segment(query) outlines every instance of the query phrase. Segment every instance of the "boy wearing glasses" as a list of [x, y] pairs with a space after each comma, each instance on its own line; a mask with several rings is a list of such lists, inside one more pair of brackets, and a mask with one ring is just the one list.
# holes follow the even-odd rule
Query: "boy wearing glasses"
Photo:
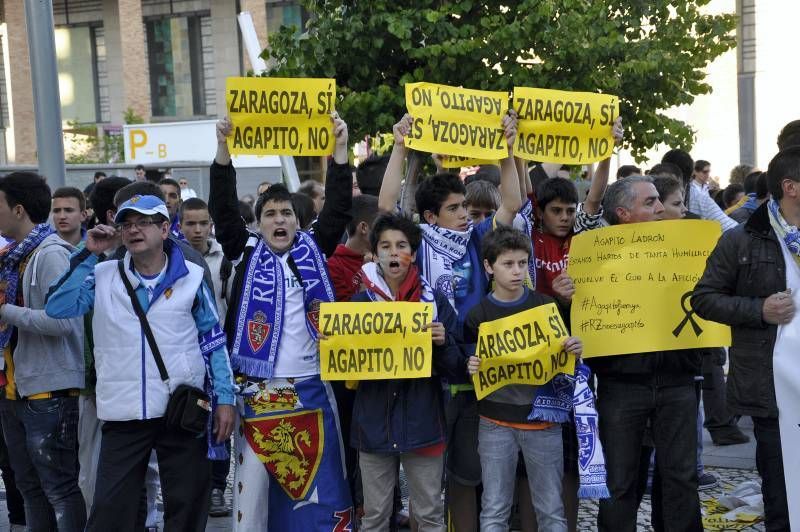
[[[93, 308], [94, 355], [97, 374], [97, 417], [104, 421], [95, 495], [87, 530], [134, 530], [139, 504], [138, 498], [129, 496], [141, 489], [152, 449], [157, 453], [165, 506], [165, 527], [178, 530], [203, 530], [206, 520], [210, 486], [210, 465], [206, 458], [232, 431], [235, 414], [232, 377], [213, 293], [203, 280], [203, 269], [185, 259], [178, 245], [169, 239], [169, 215], [165, 203], [155, 196], [135, 196], [121, 205], [115, 217], [116, 228], [100, 224], [88, 232], [85, 249], [71, 256], [69, 271], [52, 287], [46, 310], [51, 317], [67, 318], [82, 315]], [[207, 367], [213, 391], [213, 436], [200, 437], [165, 425], [163, 418], [170, 395], [181, 384], [207, 389]], [[98, 255], [111, 247], [118, 232], [127, 251], [121, 265], [145, 313], [169, 374], [168, 383], [162, 382], [154, 357], [120, 275], [118, 260], [98, 263]]]

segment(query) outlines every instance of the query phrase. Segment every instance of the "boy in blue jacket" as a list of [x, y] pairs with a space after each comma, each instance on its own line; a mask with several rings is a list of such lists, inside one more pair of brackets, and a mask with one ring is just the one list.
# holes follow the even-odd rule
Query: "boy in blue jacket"
[[421, 230], [409, 218], [395, 214], [383, 214], [375, 221], [371, 236], [371, 248], [377, 262], [365, 264], [360, 273], [365, 290], [353, 297], [353, 301], [399, 301], [428, 302], [434, 305], [433, 321], [426, 326], [432, 331], [434, 375], [426, 378], [366, 381], [360, 382], [355, 399], [350, 444], [358, 450], [364, 496], [364, 515], [362, 526], [364, 531], [383, 529], [391, 514], [393, 490], [396, 480], [396, 459], [401, 459], [410, 487], [410, 502], [420, 531], [444, 531], [441, 483], [446, 434], [440, 377], [466, 373], [466, 362], [451, 333], [456, 328], [457, 318], [445, 295], [433, 291], [414, 263], [421, 240]]

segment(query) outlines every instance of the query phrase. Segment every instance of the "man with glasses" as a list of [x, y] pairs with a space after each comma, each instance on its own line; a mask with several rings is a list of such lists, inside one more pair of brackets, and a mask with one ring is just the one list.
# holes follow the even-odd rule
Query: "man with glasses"
[[[185, 259], [180, 247], [169, 239], [169, 214], [163, 201], [154, 196], [136, 196], [121, 205], [115, 217], [116, 228], [100, 224], [88, 232], [86, 248], [72, 256], [68, 272], [54, 285], [46, 310], [50, 316], [63, 318], [82, 315], [94, 308], [92, 323], [97, 374], [97, 413], [104, 422], [95, 495], [87, 530], [135, 530], [140, 499], [131, 496], [141, 489], [152, 449], [157, 453], [165, 506], [165, 528], [179, 530], [203, 530], [207, 519], [211, 469], [206, 457], [231, 434], [235, 417], [232, 375], [213, 294], [203, 279], [203, 269]], [[181, 383], [208, 390], [213, 385], [213, 434], [202, 437], [163, 423], [169, 396]], [[125, 275], [145, 313], [168, 374], [168, 381], [162, 381], [152, 352], [121, 276]], [[118, 261], [97, 262], [97, 256], [111, 247], [114, 237], [120, 233], [126, 252], [120, 272]]]

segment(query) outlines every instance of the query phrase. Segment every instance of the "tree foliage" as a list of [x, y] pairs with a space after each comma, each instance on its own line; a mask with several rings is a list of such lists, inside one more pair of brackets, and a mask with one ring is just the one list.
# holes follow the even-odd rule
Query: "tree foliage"
[[645, 150], [659, 143], [690, 149], [694, 135], [687, 123], [667, 117], [662, 110], [694, 101], [695, 96], [712, 90], [704, 80], [704, 69], [713, 59], [735, 46], [734, 15], [709, 16], [699, 11], [710, 0], [507, 0], [500, 2], [417, 0], [413, 2], [336, 0], [304, 0], [304, 5], [313, 15], [301, 36], [295, 28], [283, 28], [270, 39], [270, 46], [261, 55], [273, 65], [265, 76], [336, 77], [338, 95], [337, 108], [349, 123], [352, 138], [388, 130], [405, 111], [404, 86], [407, 82], [425, 81], [488, 90], [511, 90], [514, 85], [615, 94], [621, 98], [621, 111], [626, 127], [626, 145], [640, 159]]

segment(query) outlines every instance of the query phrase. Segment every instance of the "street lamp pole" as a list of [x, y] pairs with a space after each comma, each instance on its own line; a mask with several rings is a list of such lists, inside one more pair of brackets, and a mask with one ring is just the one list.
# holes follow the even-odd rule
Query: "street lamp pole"
[[39, 173], [47, 178], [49, 186], [54, 189], [65, 185], [65, 165], [57, 66], [56, 61], [54, 24], [52, 0], [25, 0], [25, 10], [32, 82]]

